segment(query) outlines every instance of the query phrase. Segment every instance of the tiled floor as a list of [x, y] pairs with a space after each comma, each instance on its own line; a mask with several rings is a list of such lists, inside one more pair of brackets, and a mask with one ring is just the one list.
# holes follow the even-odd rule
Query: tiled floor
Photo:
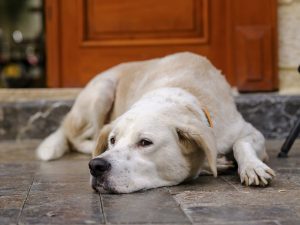
[[89, 157], [84, 155], [76, 154], [69, 155], [61, 160], [46, 163], [37, 161], [34, 156], [34, 150], [38, 142], [34, 141], [25, 142], [8, 142], [0, 144], [0, 224], [111, 224], [193, 224], [239, 224], [252, 225], [256, 224], [271, 225], [300, 224], [300, 144], [299, 140], [294, 146], [288, 159], [277, 159], [276, 155], [281, 145], [279, 141], [268, 141], [268, 147], [271, 158], [269, 163], [277, 173], [277, 177], [270, 187], [264, 188], [250, 188], [240, 185], [238, 177], [234, 172], [214, 178], [209, 176], [202, 176], [191, 183], [169, 188], [163, 188], [131, 194], [123, 195], [98, 194], [93, 192], [89, 185], [89, 177], [87, 165]]

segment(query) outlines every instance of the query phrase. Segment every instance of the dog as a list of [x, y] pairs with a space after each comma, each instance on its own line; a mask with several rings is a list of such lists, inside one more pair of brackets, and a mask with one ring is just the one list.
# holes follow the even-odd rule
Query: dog
[[93, 158], [89, 163], [91, 178], [91, 186], [97, 191], [105, 190], [114, 193], [130, 193], [135, 191], [179, 184], [184, 181], [197, 178], [206, 161], [213, 175], [217, 177], [217, 157], [232, 152], [238, 166], [238, 172], [242, 183], [246, 185], [261, 186], [268, 185], [275, 175], [274, 171], [263, 162], [268, 158], [265, 148], [265, 140], [262, 134], [249, 123], [245, 121], [236, 108], [231, 89], [224, 76], [204, 57], [189, 52], [173, 54], [162, 58], [136, 62], [124, 63], [116, 66], [100, 74], [91, 80], [78, 96], [72, 108], [63, 121], [60, 127], [43, 141], [37, 149], [37, 156], [43, 160], [51, 160], [59, 158], [69, 151], [71, 145], [73, 149], [83, 153], [93, 154]]

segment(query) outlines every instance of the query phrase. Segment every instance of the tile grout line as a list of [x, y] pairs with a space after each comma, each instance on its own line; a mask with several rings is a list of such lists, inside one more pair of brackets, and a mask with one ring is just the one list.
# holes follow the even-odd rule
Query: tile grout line
[[18, 216], [17, 221], [17, 225], [19, 224], [20, 219], [23, 212], [23, 210], [25, 206], [25, 204], [29, 196], [30, 190], [31, 192], [31, 188], [32, 186], [34, 181], [34, 177], [33, 177], [30, 185], [27, 192], [26, 196], [24, 200]]
[[106, 216], [104, 210], [104, 206], [102, 197], [101, 193], [99, 193], [100, 203], [101, 212], [103, 216], [104, 222], [104, 224], [107, 224], [107, 221]]
[[226, 179], [221, 176], [220, 177], [221, 179], [234, 188], [237, 192], [241, 192], [237, 187], [230, 182], [226, 180]]
[[193, 217], [191, 217], [187, 214], [186, 213], [184, 209], [183, 209], [181, 204], [178, 202], [177, 201], [173, 196], [173, 195], [170, 190], [169, 188], [165, 187], [164, 187], [170, 195], [173, 200], [177, 203], [177, 205], [183, 213], [184, 216], [185, 214], [185, 217], [189, 220], [190, 224], [194, 224], [192, 218]]

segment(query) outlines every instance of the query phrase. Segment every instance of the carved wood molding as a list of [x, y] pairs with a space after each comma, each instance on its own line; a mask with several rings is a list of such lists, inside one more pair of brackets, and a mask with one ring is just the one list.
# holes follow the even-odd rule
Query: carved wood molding
[[268, 65], [272, 65], [272, 43], [271, 26], [236, 26], [235, 38], [236, 42], [235, 43], [236, 54], [235, 61], [238, 66], [236, 66], [236, 74], [239, 74], [238, 86], [246, 89], [249, 87], [254, 86], [258, 88], [265, 86], [270, 86], [272, 83], [272, 77], [273, 69]]
[[[78, 7], [82, 8], [82, 12], [79, 16], [82, 38], [81, 47], [122, 46], [157, 45], [199, 44], [206, 44], [209, 39], [209, 0], [176, 0], [176, 4], [183, 7], [172, 10], [168, 10], [162, 11], [163, 8], [168, 9], [172, 6], [172, 1], [148, 0], [145, 2], [138, 0], [127, 2], [113, 1], [103, 1], [103, 4], [99, 4], [99, 0], [80, 0]], [[144, 8], [142, 12], [137, 12], [133, 10], [144, 3], [149, 3], [149, 7], [154, 6], [150, 9]], [[152, 14], [161, 14], [164, 19], [158, 19], [152, 16]], [[135, 15], [141, 17], [140, 19], [134, 17]]]

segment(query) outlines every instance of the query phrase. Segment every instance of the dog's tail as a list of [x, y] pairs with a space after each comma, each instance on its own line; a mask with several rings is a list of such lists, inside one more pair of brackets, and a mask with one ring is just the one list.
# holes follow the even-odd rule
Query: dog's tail
[[68, 142], [62, 127], [57, 130], [48, 136], [38, 147], [36, 151], [37, 157], [42, 160], [47, 161], [57, 159], [63, 156], [69, 149]]

